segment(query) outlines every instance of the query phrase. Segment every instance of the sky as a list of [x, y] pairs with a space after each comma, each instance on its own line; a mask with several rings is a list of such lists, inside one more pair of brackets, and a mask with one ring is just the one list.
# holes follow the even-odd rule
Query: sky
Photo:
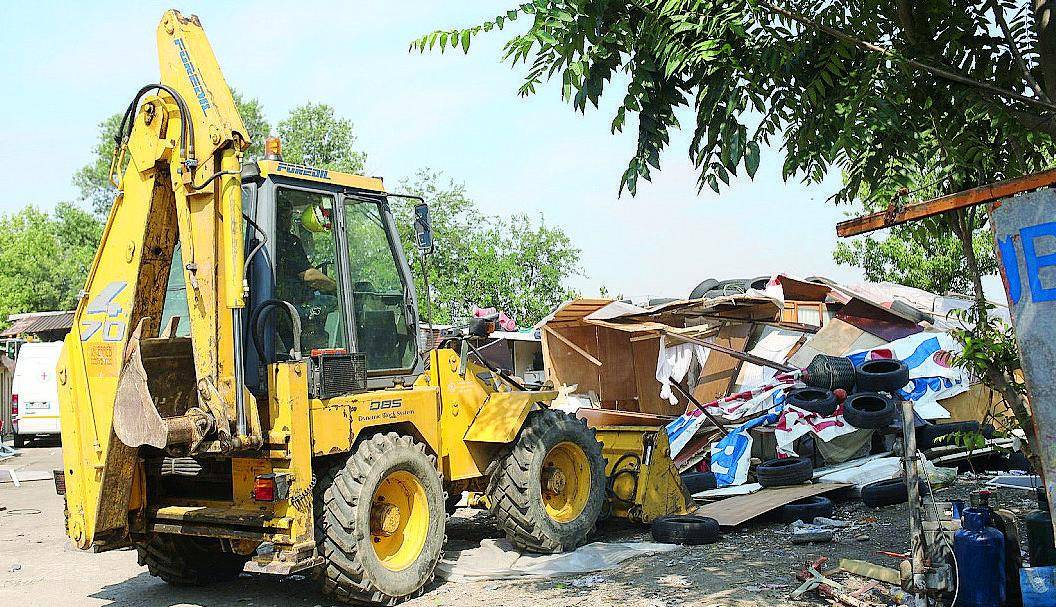
[[229, 84], [245, 96], [260, 99], [273, 126], [294, 106], [307, 102], [328, 103], [354, 123], [358, 146], [368, 154], [367, 174], [381, 176], [391, 185], [423, 168], [438, 170], [467, 185], [469, 196], [492, 214], [526, 213], [565, 230], [581, 252], [582, 274], [571, 285], [589, 297], [602, 287], [625, 296], [685, 296], [702, 279], [752, 277], [784, 271], [799, 276], [820, 275], [851, 283], [862, 280], [861, 271], [832, 262], [836, 222], [857, 211], [825, 202], [840, 186], [836, 173], [817, 186], [781, 181], [781, 152], [765, 149], [756, 179], [739, 178], [719, 194], [696, 191], [694, 170], [687, 158], [688, 133], [675, 133], [652, 183], [641, 183], [636, 197], [618, 195], [618, 182], [635, 145], [633, 124], [615, 137], [608, 129], [622, 91], [612, 88], [599, 108], [580, 115], [560, 99], [559, 82], [541, 88], [534, 97], [520, 98], [516, 92], [523, 72], [500, 62], [501, 45], [508, 32], [489, 33], [473, 42], [470, 53], [409, 54], [408, 41], [434, 29], [472, 25], [492, 16], [501, 3], [467, 0], [459, 2], [385, 1], [291, 3], [287, 2], [94, 2], [6, 2], [0, 5], [0, 78], [4, 83], [0, 104], [1, 212], [14, 211], [30, 203], [46, 208], [79, 195], [70, 180], [77, 169], [90, 162], [100, 120], [124, 109], [140, 85], [158, 80], [155, 30], [163, 12], [171, 7], [200, 17]]

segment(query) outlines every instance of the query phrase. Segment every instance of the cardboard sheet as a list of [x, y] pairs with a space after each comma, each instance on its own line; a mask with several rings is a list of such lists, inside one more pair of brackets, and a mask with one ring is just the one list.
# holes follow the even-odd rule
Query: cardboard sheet
[[845, 483], [816, 483], [782, 487], [766, 488], [748, 495], [742, 495], [704, 505], [693, 514], [714, 518], [722, 527], [733, 527], [794, 501], [849, 486]]

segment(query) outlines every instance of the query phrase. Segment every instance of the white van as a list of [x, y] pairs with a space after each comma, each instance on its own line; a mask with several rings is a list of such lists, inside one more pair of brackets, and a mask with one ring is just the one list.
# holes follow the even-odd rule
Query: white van
[[56, 368], [63, 342], [33, 343], [23, 343], [18, 350], [12, 384], [12, 420], [14, 435], [14, 447], [21, 447], [35, 435], [60, 435], [60, 411], [57, 393]]

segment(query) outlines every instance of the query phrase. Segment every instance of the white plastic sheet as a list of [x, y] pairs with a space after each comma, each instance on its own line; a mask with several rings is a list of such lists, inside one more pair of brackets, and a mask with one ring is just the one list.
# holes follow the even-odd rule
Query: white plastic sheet
[[816, 478], [816, 482], [834, 482], [853, 483], [858, 490], [868, 484], [882, 480], [901, 477], [902, 473], [901, 457], [884, 457], [883, 458], [867, 460], [858, 466], [843, 468]]
[[442, 579], [450, 581], [471, 581], [495, 579], [524, 579], [593, 572], [611, 569], [628, 559], [676, 550], [678, 545], [643, 542], [627, 543], [615, 543], [595, 542], [568, 553], [548, 555], [522, 553], [505, 539], [484, 539], [478, 548], [461, 551], [453, 558], [444, 558], [437, 567], [437, 575]]

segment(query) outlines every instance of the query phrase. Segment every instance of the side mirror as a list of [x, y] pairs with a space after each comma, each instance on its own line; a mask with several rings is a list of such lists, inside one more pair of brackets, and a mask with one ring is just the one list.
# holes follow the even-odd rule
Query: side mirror
[[431, 229], [431, 223], [428, 204], [423, 202], [415, 205], [414, 210], [414, 221], [415, 241], [419, 251], [423, 254], [431, 254], [434, 249], [433, 235]]

